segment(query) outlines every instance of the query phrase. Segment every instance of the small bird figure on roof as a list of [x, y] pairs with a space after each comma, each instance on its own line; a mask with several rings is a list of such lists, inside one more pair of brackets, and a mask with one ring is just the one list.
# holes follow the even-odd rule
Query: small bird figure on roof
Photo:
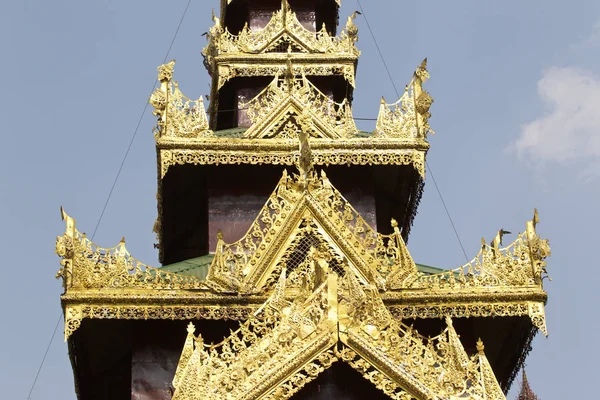
[[503, 245], [502, 240], [503, 236], [509, 234], [513, 233], [512, 232], [505, 230], [501, 228], [499, 231], [500, 242], [498, 243], [501, 245]]
[[361, 12], [357, 11], [355, 11], [352, 15], [348, 17], [346, 27], [346, 31], [348, 36], [351, 40], [355, 42], [357, 41], [358, 31], [358, 27], [354, 24], [353, 20], [355, 19], [357, 15], [361, 15]]
[[504, 235], [511, 234], [512, 232], [505, 230], [501, 228], [494, 239], [490, 244], [490, 246], [494, 247], [503, 245], [502, 239]]

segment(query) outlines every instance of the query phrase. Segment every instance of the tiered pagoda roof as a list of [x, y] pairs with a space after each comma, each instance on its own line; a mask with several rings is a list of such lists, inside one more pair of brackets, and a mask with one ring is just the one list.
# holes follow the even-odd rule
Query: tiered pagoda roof
[[[158, 161], [158, 217], [155, 228], [163, 268], [154, 268], [139, 261], [127, 251], [124, 239], [113, 248], [100, 248], [77, 230], [74, 219], [61, 209], [67, 232], [56, 240], [64, 288], [65, 339], [74, 353], [78, 345], [73, 338], [85, 320], [240, 320], [240, 328], [216, 344], [204, 343], [191, 324], [173, 383], [175, 399], [287, 399], [335, 363], [347, 363], [392, 399], [503, 399], [538, 330], [546, 334], [545, 307], [547, 295], [542, 286], [549, 246], [537, 233], [538, 211], [512, 243], [503, 248], [501, 229], [489, 245], [484, 239], [477, 255], [468, 263], [448, 271], [416, 265], [407, 247], [408, 234], [423, 187], [432, 98], [422, 86], [429, 77], [425, 60], [416, 70], [402, 97], [391, 105], [382, 100], [374, 131], [360, 132], [354, 123], [350, 94], [339, 101], [319, 88], [314, 76], [337, 76], [352, 88], [360, 52], [356, 49], [357, 31], [353, 14], [337, 37], [332, 23], [309, 31], [285, 0], [260, 30], [244, 25], [235, 30], [226, 13], [237, 1], [222, 0], [221, 18], [214, 17], [204, 54], [213, 82], [208, 113], [203, 99], [189, 100], [173, 79], [174, 61], [157, 68], [160, 85], [149, 99], [159, 120], [155, 132]], [[193, 228], [196, 220], [179, 210], [173, 194], [191, 176], [209, 175], [214, 169], [191, 173], [190, 168], [275, 165], [280, 178], [244, 234], [230, 240], [219, 230], [209, 251], [185, 258], [172, 250], [187, 232], [176, 231], [181, 220]], [[394, 201], [402, 203], [401, 211], [390, 211], [385, 225], [378, 220], [376, 227], [344, 196], [324, 170], [335, 165], [403, 167], [409, 172], [392, 172], [405, 181]], [[238, 104], [249, 124], [222, 129], [225, 110], [220, 100], [233, 80], [259, 76], [268, 81], [257, 95]], [[212, 222], [199, 218], [206, 232]]]

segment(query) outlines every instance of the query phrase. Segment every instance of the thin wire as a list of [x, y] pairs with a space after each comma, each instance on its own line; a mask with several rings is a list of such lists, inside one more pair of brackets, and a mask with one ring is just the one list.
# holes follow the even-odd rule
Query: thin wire
[[376, 47], [386, 71], [394, 89], [397, 96], [398, 97], [400, 97], [397, 88], [391, 75], [390, 71], [384, 58], [377, 42], [374, 34], [368, 21], [366, 13], [365, 13], [359, 0], [357, 0], [358, 5], [362, 14], [364, 18], [368, 29]]
[[[119, 178], [126, 160], [130, 151], [146, 111], [149, 103], [147, 101], [138, 121], [134, 132], [119, 168], [99, 218], [91, 238], [93, 240], [105, 212], [117, 182]], [[63, 312], [61, 311], [49, 342], [29, 392], [27, 399], [30, 400], [34, 389], [44, 364], [50, 348], [62, 319], [63, 319]], [[163, 65], [168, 58], [186, 14], [191, 3], [191, 0], [188, 1], [178, 25], [163, 61]], [[149, 95], [151, 95], [157, 80], [153, 83], [153, 88]]]
[[[438, 185], [436, 181], [431, 168], [426, 160], [425, 162], [427, 170], [432, 179], [437, 192], [450, 222], [458, 242], [464, 255], [467, 262], [469, 262], [469, 259], [454, 223], [443, 197]], [[362, 7], [360, 0], [356, 0], [362, 14], [366, 23], [368, 29], [381, 59], [388, 76], [396, 93], [397, 97], [400, 97], [399, 93], [392, 77], [389, 69], [378, 44], [374, 34], [368, 21], [367, 16]]]
[[438, 186], [431, 168], [425, 160], [427, 170], [433, 181], [437, 192], [439, 196], [446, 213], [448, 217], [456, 237], [461, 248], [467, 263], [469, 262], [469, 259], [461, 240], [449, 211], [440, 190]]
[[63, 316], [62, 311], [61, 312], [58, 319], [54, 329], [49, 343], [46, 349], [43, 357], [35, 377], [27, 398], [29, 400], [31, 399], [31, 395], [33, 391], [39, 376], [52, 343]]
[[[140, 126], [149, 104], [147, 101], [139, 118], [135, 129], [119, 168], [113, 183], [106, 200], [99, 218], [92, 235], [91, 240], [93, 240], [98, 229], [102, 219], [110, 200], [127, 158], [138, 132]], [[186, 14], [191, 3], [191, 0], [189, 0], [185, 8], [174, 35], [163, 61], [163, 65], [166, 62]], [[148, 97], [150, 97], [158, 80], [155, 81]]]

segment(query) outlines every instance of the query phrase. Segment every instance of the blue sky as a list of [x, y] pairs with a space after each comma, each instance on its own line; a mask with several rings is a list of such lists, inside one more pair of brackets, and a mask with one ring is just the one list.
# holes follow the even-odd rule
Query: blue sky
[[[544, 284], [549, 294], [547, 317], [550, 338], [538, 336], [527, 362], [529, 381], [542, 399], [585, 398], [595, 392], [597, 375], [593, 361], [600, 356], [600, 350], [588, 333], [600, 328], [596, 306], [599, 299], [594, 278], [599, 263], [592, 253], [598, 244], [600, 185], [600, 1], [409, 2], [388, 0], [362, 3], [396, 85], [402, 89], [423, 57], [428, 57], [431, 77], [426, 86], [434, 98], [431, 123], [434, 130], [428, 160], [469, 256], [476, 255], [482, 235], [490, 240], [499, 228], [521, 232], [536, 206], [540, 213], [539, 234], [550, 239], [553, 253], [547, 264], [553, 281]], [[0, 383], [5, 398], [26, 398], [60, 310], [61, 283], [53, 278], [59, 267], [53, 239], [65, 229], [59, 215], [60, 204], [77, 220], [79, 229], [91, 235], [129, 142], [187, 1], [4, 1], [0, 13], [0, 48], [4, 57], [0, 67], [4, 93], [0, 100], [4, 152], [0, 158], [0, 212], [4, 278], [0, 282], [0, 299], [6, 308], [0, 333]], [[154, 140], [151, 132], [155, 118], [147, 111], [94, 241], [109, 248], [125, 235], [129, 252], [146, 263], [157, 265], [152, 225], [156, 216], [156, 174]], [[459, 266], [465, 260], [430, 177], [408, 246], [417, 262], [447, 268]], [[200, 54], [217, 0], [193, 0], [168, 59], [177, 58], [175, 77], [189, 98], [209, 93], [209, 80]], [[381, 95], [394, 102], [395, 94], [362, 17], [358, 17], [360, 58], [354, 107], [354, 117], [376, 118]], [[31, 399], [74, 399], [73, 380], [60, 326]], [[341, 21], [358, 7], [355, 0], [343, 0]], [[363, 121], [359, 127], [372, 131], [375, 122]]]

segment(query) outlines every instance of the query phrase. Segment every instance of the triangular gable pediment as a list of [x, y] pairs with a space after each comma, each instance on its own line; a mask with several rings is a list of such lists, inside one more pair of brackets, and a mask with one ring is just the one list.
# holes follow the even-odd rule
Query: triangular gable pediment
[[265, 117], [260, 119], [249, 128], [244, 134], [244, 138], [257, 139], [270, 139], [274, 138], [291, 139], [297, 140], [299, 129], [304, 131], [314, 138], [326, 138], [330, 139], [341, 138], [340, 134], [336, 131], [334, 126], [325, 121], [313, 111], [309, 104], [304, 104], [292, 94], [284, 97]]
[[311, 247], [323, 247], [335, 265], [343, 265], [353, 271], [362, 281], [383, 290], [400, 279], [417, 274], [416, 267], [398, 231], [391, 235], [381, 235], [371, 228], [368, 224], [331, 184], [323, 172], [321, 178], [314, 178], [306, 189], [300, 188], [298, 181], [285, 173], [244, 237], [235, 243], [227, 244], [219, 238], [214, 259], [209, 271], [207, 282], [215, 285], [215, 289], [246, 294], [268, 292], [272, 286], [274, 273], [276, 277], [283, 268], [292, 264], [290, 259], [309, 230], [314, 243], [305, 244], [298, 262], [302, 263]]
[[343, 278], [326, 269], [307, 272], [302, 288], [291, 302], [285, 297], [287, 278], [285, 269], [281, 274], [272, 295], [258, 311], [235, 332], [219, 344], [207, 346], [188, 329], [188, 336], [173, 384], [176, 389], [173, 399], [197, 400], [210, 397], [215, 400], [252, 399], [288, 399], [336, 361], [348, 363], [392, 399], [455, 399], [459, 398], [486, 399], [505, 399], [482, 352], [470, 358], [466, 354], [449, 319], [447, 329], [435, 338], [424, 338], [392, 317], [384, 306], [379, 294], [373, 286], [362, 284], [350, 270]]

